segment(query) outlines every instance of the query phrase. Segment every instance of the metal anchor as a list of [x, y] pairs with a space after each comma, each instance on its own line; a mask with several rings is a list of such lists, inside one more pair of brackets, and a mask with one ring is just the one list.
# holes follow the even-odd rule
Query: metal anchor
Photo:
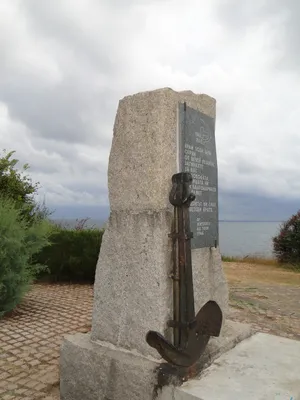
[[157, 350], [162, 357], [169, 363], [180, 366], [189, 367], [196, 362], [204, 351], [211, 336], [219, 336], [222, 323], [222, 313], [220, 308], [215, 301], [208, 301], [195, 315], [192, 267], [191, 246], [190, 241], [194, 234], [190, 230], [189, 208], [191, 203], [195, 199], [195, 195], [190, 191], [190, 186], [192, 182], [192, 177], [190, 173], [185, 172], [172, 175], [172, 186], [169, 197], [169, 201], [174, 207], [174, 223], [173, 232], [169, 235], [173, 241], [173, 270], [171, 276], [173, 280], [173, 320], [168, 322], [168, 327], [173, 327], [173, 343], [171, 343], [163, 336], [159, 333], [154, 331], [149, 331], [146, 336], [146, 340], [149, 345]]

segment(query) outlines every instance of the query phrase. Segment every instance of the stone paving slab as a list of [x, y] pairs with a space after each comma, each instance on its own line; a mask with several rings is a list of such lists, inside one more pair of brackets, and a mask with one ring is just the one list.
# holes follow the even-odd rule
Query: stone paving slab
[[88, 332], [90, 328], [93, 299], [93, 287], [89, 285], [58, 285], [36, 284], [19, 307], [10, 315], [0, 321], [0, 399], [7, 400], [19, 399], [28, 400], [54, 398], [58, 397], [48, 397], [53, 393], [58, 392], [59, 380], [59, 351], [63, 335], [69, 333]]
[[173, 400], [210, 400], [214, 399], [223, 400], [300, 400], [300, 381], [299, 377], [300, 365], [300, 341], [293, 340], [263, 333], [258, 333], [240, 343], [234, 348], [227, 353], [222, 355], [207, 369], [203, 373], [200, 378], [190, 380], [177, 389]]

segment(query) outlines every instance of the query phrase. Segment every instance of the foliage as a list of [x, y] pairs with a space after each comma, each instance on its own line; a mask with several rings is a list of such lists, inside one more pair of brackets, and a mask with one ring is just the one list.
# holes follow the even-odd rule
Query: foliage
[[[76, 219], [76, 224], [74, 228], [76, 231], [80, 231], [85, 229], [86, 225], [87, 221], [88, 223], [89, 218], [85, 218], [80, 220]], [[95, 227], [95, 226], [88, 228], [91, 229], [98, 229], [96, 228]]]
[[240, 260], [237, 257], [222, 255], [221, 258], [223, 262], [237, 262]]
[[290, 264], [296, 266], [300, 269], [300, 209], [296, 214], [291, 216], [290, 219], [283, 223], [280, 228], [279, 234], [273, 238], [273, 250], [276, 257], [279, 263], [284, 264]]
[[57, 282], [84, 282], [93, 283], [103, 234], [104, 230], [93, 228], [85, 228], [86, 219], [78, 222], [74, 229], [66, 228], [56, 225], [54, 230], [50, 238], [51, 244], [40, 251], [34, 258], [34, 262], [43, 264], [47, 264], [49, 273], [47, 276], [45, 273], [40, 274], [40, 278]]
[[0, 295], [0, 317], [12, 310], [21, 300], [38, 273], [46, 267], [37, 263], [34, 266], [31, 261], [34, 254], [38, 252], [45, 246], [49, 244], [49, 237], [52, 227], [46, 220], [37, 220], [33, 221], [29, 224], [21, 215], [21, 211], [11, 199], [0, 198]]
[[37, 203], [34, 197], [36, 195], [39, 188], [39, 183], [33, 183], [31, 178], [25, 173], [29, 168], [28, 164], [23, 165], [21, 169], [17, 169], [18, 160], [12, 157], [15, 151], [6, 152], [4, 149], [2, 157], [0, 157], [0, 196], [11, 199], [20, 210], [21, 217], [26, 219], [28, 222], [33, 223], [37, 218], [42, 219], [51, 214], [44, 204], [41, 205]]

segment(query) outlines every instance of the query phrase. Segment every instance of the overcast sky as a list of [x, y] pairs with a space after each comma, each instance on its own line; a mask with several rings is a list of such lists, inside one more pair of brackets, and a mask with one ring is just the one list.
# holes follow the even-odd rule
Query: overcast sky
[[41, 183], [40, 196], [46, 195], [47, 206], [56, 210], [59, 216], [100, 216], [107, 211], [107, 165], [112, 136], [112, 128], [119, 99], [135, 92], [166, 87], [209, 94], [217, 99], [217, 119], [216, 132], [219, 172], [221, 218], [242, 219], [258, 218], [273, 219], [285, 218], [300, 207], [300, 3], [296, 0], [209, 0], [0, 0], [0, 148], [17, 150], [16, 157], [30, 164], [32, 178]]

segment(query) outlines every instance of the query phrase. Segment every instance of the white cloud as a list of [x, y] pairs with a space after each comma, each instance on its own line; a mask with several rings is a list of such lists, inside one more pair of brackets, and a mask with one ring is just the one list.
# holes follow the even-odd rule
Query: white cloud
[[169, 86], [176, 90], [190, 90], [209, 94], [217, 99], [217, 142], [221, 191], [255, 194], [276, 198], [299, 199], [298, 158], [300, 147], [300, 137], [297, 132], [300, 118], [300, 78], [296, 66], [297, 38], [298, 26], [295, 14], [299, 13], [298, 2], [289, 0], [284, 3], [276, 1], [251, 2], [212, 0], [208, 2], [193, 0], [128, 1], [125, 8], [123, 1], [59, 0], [48, 2], [2, 0], [0, 8], [0, 137], [2, 148], [15, 149], [21, 161], [31, 163], [33, 178], [40, 181], [49, 203], [55, 205], [107, 203], [106, 184], [106, 171], [115, 113], [119, 98], [139, 91]]

